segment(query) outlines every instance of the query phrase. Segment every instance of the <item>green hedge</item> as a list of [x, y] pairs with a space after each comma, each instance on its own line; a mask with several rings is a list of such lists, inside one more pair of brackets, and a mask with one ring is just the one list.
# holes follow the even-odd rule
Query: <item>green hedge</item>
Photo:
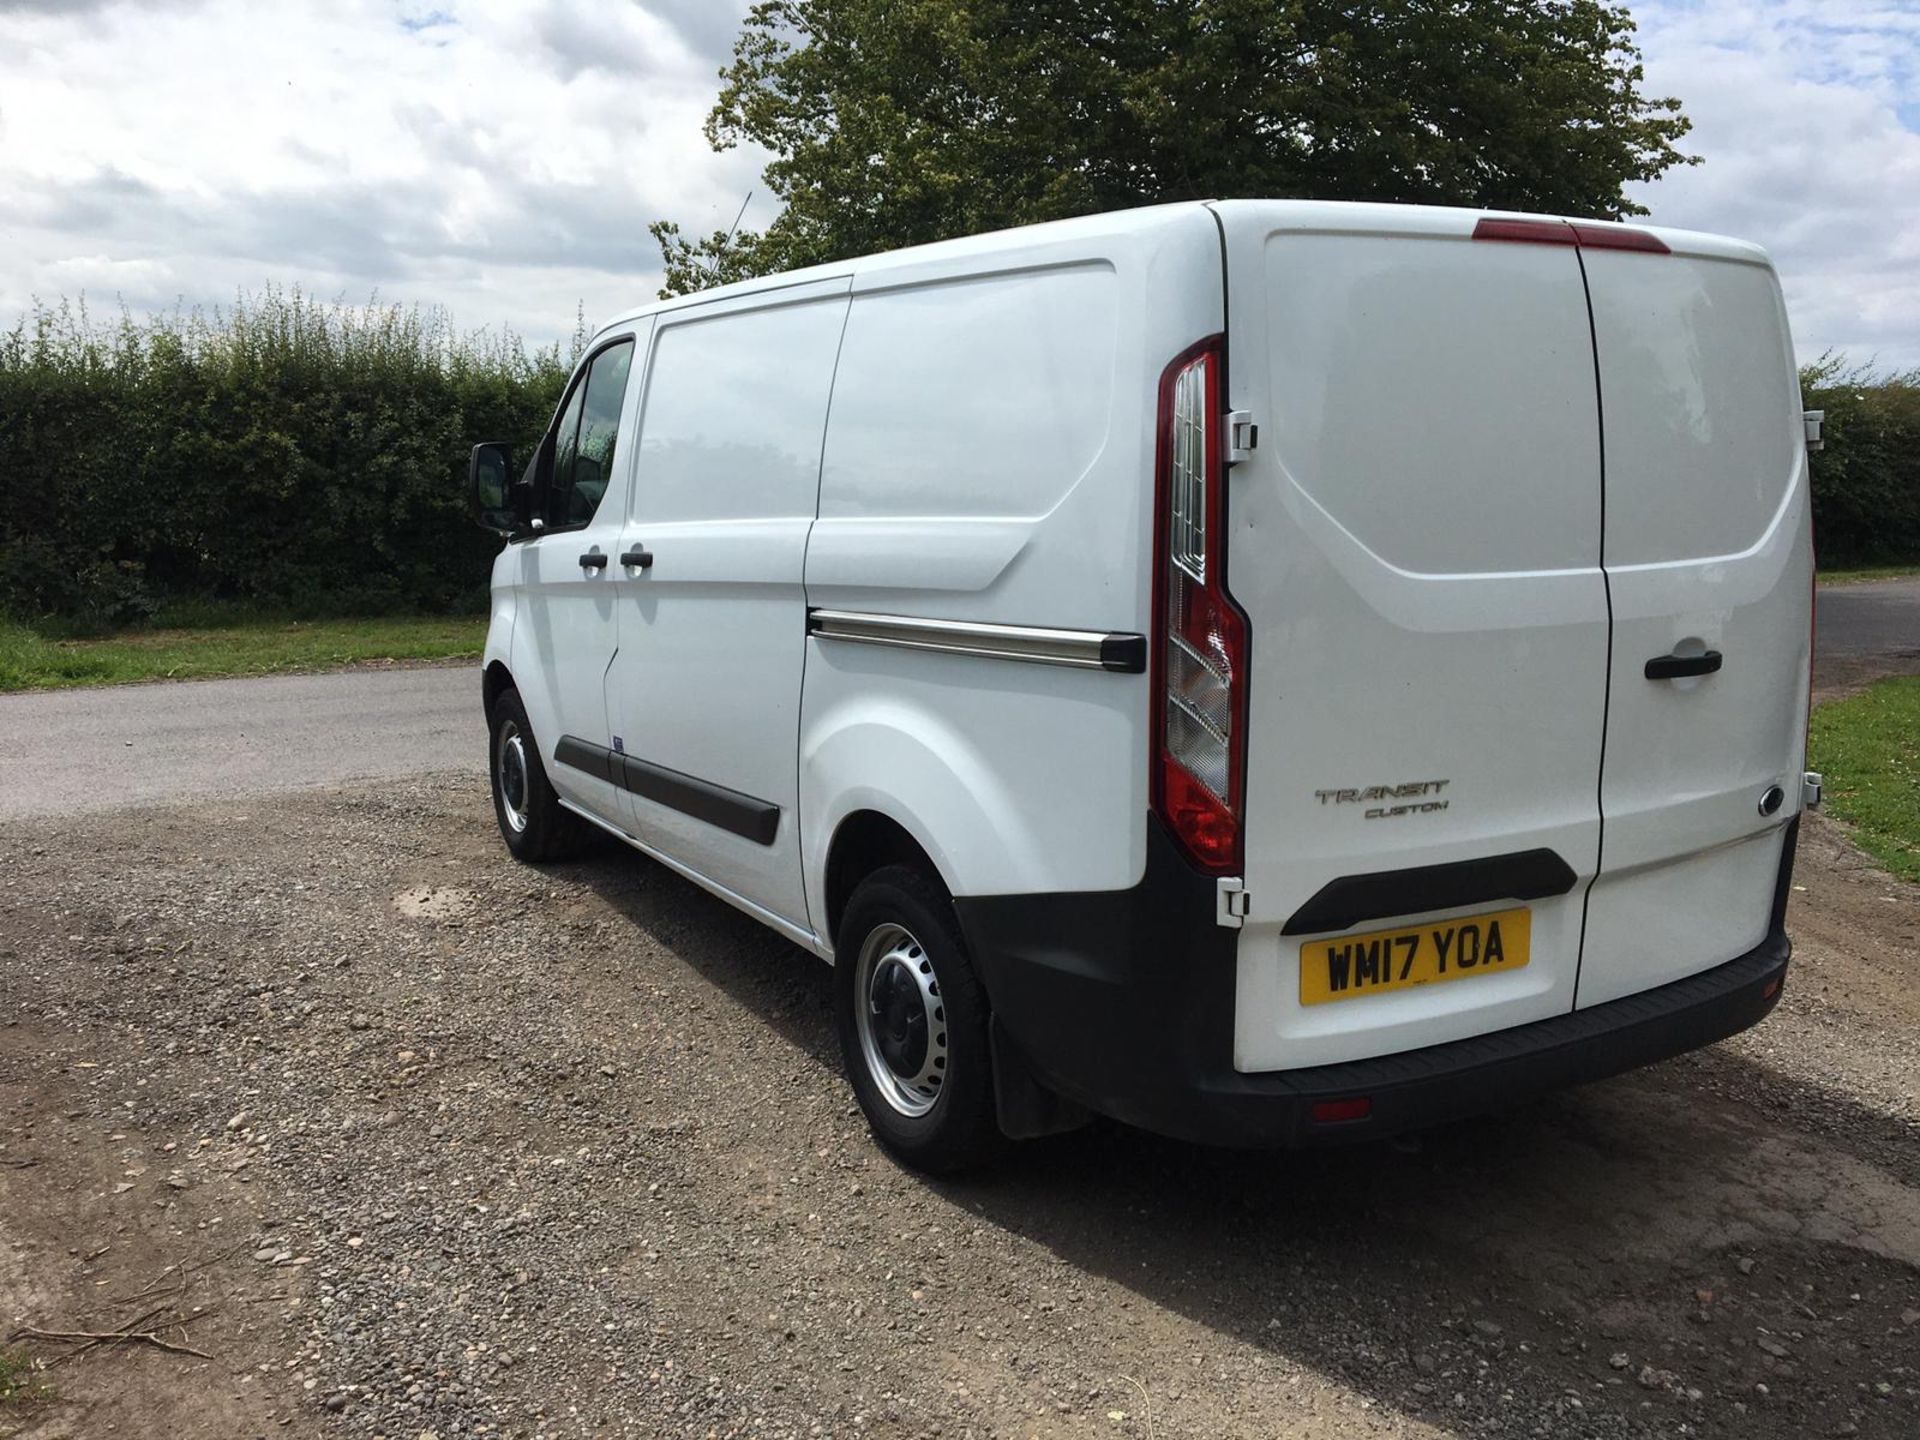
[[269, 292], [210, 317], [196, 312], [102, 328], [73, 307], [38, 308], [0, 340], [0, 611], [105, 624], [140, 620], [173, 600], [212, 598], [311, 613], [465, 609], [482, 603], [494, 541], [465, 518], [464, 482], [468, 449], [478, 439], [509, 439], [524, 452], [547, 422], [567, 372], [557, 348], [530, 352], [512, 335], [458, 335], [439, 310], [327, 305], [296, 293]]
[[[38, 308], [0, 340], [0, 612], [102, 625], [139, 621], [180, 600], [217, 599], [316, 614], [477, 608], [496, 543], [465, 518], [465, 456], [476, 439], [510, 439], [523, 454], [548, 420], [569, 369], [557, 347], [530, 352], [512, 335], [458, 335], [440, 310], [326, 305], [301, 295], [270, 292], [210, 317], [197, 312], [100, 328], [74, 307]], [[1920, 561], [1920, 373], [1878, 378], [1831, 356], [1803, 373], [1807, 406], [1827, 410], [1827, 449], [1814, 457], [1815, 516], [1821, 560], [1827, 566]]]
[[1801, 373], [1806, 407], [1825, 410], [1825, 448], [1812, 457], [1816, 544], [1823, 567], [1920, 562], [1920, 370], [1882, 377], [1831, 354]]

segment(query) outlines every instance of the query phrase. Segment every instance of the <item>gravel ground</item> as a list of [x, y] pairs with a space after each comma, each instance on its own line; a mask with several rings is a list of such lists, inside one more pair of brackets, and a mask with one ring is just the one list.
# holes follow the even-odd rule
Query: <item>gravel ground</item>
[[[1023, 1148], [1001, 1171], [937, 1184], [898, 1169], [868, 1141], [833, 1054], [825, 967], [657, 866], [622, 851], [539, 872], [507, 860], [478, 782], [463, 774], [14, 825], [0, 836], [0, 1330], [143, 1330], [158, 1340], [92, 1348], [51, 1370], [57, 1401], [0, 1408], [0, 1436], [350, 1437], [591, 1436], [1913, 1436], [1920, 1433], [1920, 893], [1866, 866], [1831, 824], [1810, 826], [1791, 921], [1801, 949], [1781, 1009], [1760, 1029], [1694, 1057], [1404, 1142], [1316, 1156], [1201, 1151], [1105, 1125]], [[49, 1360], [70, 1342], [30, 1341]]]

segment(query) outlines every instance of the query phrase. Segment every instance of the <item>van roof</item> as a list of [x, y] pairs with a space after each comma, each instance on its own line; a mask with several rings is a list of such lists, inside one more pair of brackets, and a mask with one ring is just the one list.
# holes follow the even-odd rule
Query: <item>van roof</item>
[[871, 275], [932, 260], [957, 260], [990, 255], [1039, 243], [1055, 243], [1147, 232], [1204, 208], [1210, 202], [1193, 201], [1107, 212], [972, 235], [748, 279], [628, 309], [604, 324], [606, 329], [645, 316], [709, 302], [856, 275]]
[[1052, 244], [1141, 233], [1174, 223], [1200, 209], [1210, 209], [1230, 228], [1244, 225], [1321, 234], [1466, 236], [1482, 218], [1563, 220], [1588, 225], [1613, 225], [1657, 236], [1673, 253], [1770, 265], [1766, 251], [1758, 245], [1718, 235], [1628, 222], [1595, 221], [1585, 217], [1471, 208], [1339, 201], [1241, 199], [1224, 201], [1190, 201], [1107, 212], [967, 236], [749, 279], [627, 309], [602, 324], [603, 331], [646, 316], [732, 298], [858, 275], [865, 276], [935, 261], [984, 257], [1038, 243]]
[[1227, 225], [1250, 224], [1277, 230], [1296, 230], [1307, 233], [1373, 235], [1406, 234], [1445, 236], [1467, 236], [1484, 219], [1546, 220], [1657, 236], [1675, 254], [1770, 264], [1766, 251], [1756, 244], [1719, 235], [1650, 225], [1633, 220], [1623, 222], [1595, 220], [1590, 217], [1478, 208], [1297, 200], [1235, 200], [1209, 203]]

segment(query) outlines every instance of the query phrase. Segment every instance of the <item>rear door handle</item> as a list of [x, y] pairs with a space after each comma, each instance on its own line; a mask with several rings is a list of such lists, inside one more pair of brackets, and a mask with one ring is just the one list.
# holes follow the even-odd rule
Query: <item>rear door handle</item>
[[626, 567], [644, 569], [650, 568], [654, 558], [651, 551], [642, 546], [635, 546], [621, 555], [621, 564]]
[[1723, 666], [1723, 655], [1713, 649], [1698, 655], [1670, 654], [1647, 660], [1643, 673], [1649, 680], [1666, 680], [1707, 675], [1718, 672]]
[[605, 569], [608, 563], [608, 558], [605, 554], [598, 551], [591, 551], [580, 555], [579, 563], [583, 569], [600, 570]]

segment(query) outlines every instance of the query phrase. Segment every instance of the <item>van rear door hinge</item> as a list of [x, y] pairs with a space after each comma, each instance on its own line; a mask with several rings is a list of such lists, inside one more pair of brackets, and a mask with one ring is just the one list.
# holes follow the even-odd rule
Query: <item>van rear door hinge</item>
[[1226, 464], [1233, 465], [1250, 459], [1258, 441], [1258, 426], [1249, 410], [1233, 410], [1225, 415], [1225, 434], [1227, 445]]
[[1218, 925], [1228, 928], [1242, 928], [1250, 910], [1250, 897], [1242, 879], [1222, 877], [1217, 882], [1217, 906], [1216, 917]]

